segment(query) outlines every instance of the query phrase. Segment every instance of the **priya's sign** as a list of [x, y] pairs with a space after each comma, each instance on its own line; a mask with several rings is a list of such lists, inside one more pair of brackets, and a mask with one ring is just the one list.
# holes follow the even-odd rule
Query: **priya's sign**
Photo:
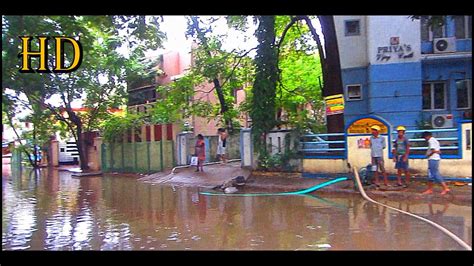
[[398, 37], [391, 37], [390, 40], [390, 45], [388, 46], [383, 46], [377, 47], [377, 51], [376, 60], [382, 62], [386, 62], [391, 60], [395, 58], [402, 59], [414, 58], [414, 52], [410, 44], [400, 44], [400, 38]]

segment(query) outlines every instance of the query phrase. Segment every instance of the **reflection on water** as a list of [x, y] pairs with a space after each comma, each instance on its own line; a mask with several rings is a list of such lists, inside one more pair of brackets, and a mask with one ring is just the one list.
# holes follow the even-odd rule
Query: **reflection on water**
[[[366, 201], [358, 196], [332, 196], [323, 198], [313, 195], [301, 196], [251, 197], [212, 197], [200, 195], [199, 188], [155, 186], [129, 178], [107, 177], [71, 178], [70, 173], [44, 170], [36, 173], [27, 171], [10, 173], [3, 171], [2, 184], [2, 250], [30, 249], [35, 250], [240, 250], [264, 249], [269, 250], [413, 250], [447, 250], [462, 249], [459, 245], [440, 231], [423, 222]], [[427, 217], [444, 226], [468, 243], [472, 244], [472, 211], [470, 206], [430, 204], [422, 203], [414, 204], [387, 201], [383, 203]]]

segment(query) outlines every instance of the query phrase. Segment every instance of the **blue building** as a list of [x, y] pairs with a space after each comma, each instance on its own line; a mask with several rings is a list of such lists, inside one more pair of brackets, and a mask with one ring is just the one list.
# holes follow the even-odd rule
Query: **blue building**
[[435, 128], [448, 128], [457, 127], [458, 121], [472, 118], [472, 16], [447, 16], [445, 25], [429, 27], [426, 19], [413, 19], [408, 16], [335, 16], [335, 20], [341, 63], [345, 102], [345, 122], [346, 126], [356, 119], [366, 116], [380, 117], [393, 127], [403, 125], [409, 129], [418, 129], [428, 126]]

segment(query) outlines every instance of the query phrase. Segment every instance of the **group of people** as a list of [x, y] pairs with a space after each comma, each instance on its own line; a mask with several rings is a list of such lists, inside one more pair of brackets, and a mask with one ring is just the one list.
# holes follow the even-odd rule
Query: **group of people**
[[[408, 160], [410, 152], [410, 148], [409, 141], [405, 135], [406, 128], [403, 126], [397, 126], [397, 137], [393, 142], [393, 149], [392, 147], [393, 159], [397, 173], [397, 181], [396, 186], [408, 187], [410, 180], [410, 176]], [[428, 173], [429, 177], [428, 184], [428, 189], [421, 194], [433, 194], [433, 180], [441, 185], [443, 189], [441, 195], [447, 194], [450, 190], [439, 171], [440, 155], [441, 154], [439, 142], [433, 137], [431, 132], [425, 131], [423, 133], [423, 137], [428, 143], [428, 148], [426, 153], [426, 157], [428, 160]], [[379, 136], [381, 128], [376, 125], [371, 126], [372, 134], [370, 139], [371, 157], [371, 164], [375, 169], [374, 178], [374, 182], [377, 187], [379, 187], [379, 171], [383, 175], [384, 181], [384, 185], [388, 187], [388, 175], [384, 168], [383, 151], [386, 148], [385, 139]], [[405, 173], [405, 184], [402, 183], [402, 173]]]
[[[394, 185], [406, 188], [410, 182], [409, 161], [410, 147], [408, 138], [405, 135], [406, 128], [403, 126], [397, 126], [397, 137], [393, 142], [393, 146], [392, 150], [394, 163], [397, 170], [397, 183]], [[450, 191], [439, 171], [440, 157], [441, 152], [439, 142], [433, 137], [431, 132], [425, 131], [422, 136], [428, 143], [428, 149], [425, 156], [428, 160], [428, 173], [429, 177], [428, 184], [428, 189], [421, 194], [433, 194], [433, 180], [441, 185], [443, 189], [440, 195], [444, 195]], [[381, 128], [377, 125], [371, 126], [372, 134], [370, 138], [371, 158], [371, 164], [374, 169], [374, 184], [379, 188], [379, 172], [383, 175], [384, 185], [389, 187], [388, 180], [388, 176], [384, 166], [383, 151], [386, 147], [385, 139], [380, 136]], [[195, 155], [198, 159], [196, 172], [203, 171], [203, 165], [206, 158], [204, 138], [202, 134], [198, 134], [195, 146]], [[218, 128], [218, 138], [217, 155], [219, 160], [226, 164], [226, 148], [227, 134], [225, 128]], [[402, 182], [402, 174], [405, 173], [405, 183]]]
[[[198, 171], [204, 172], [203, 167], [204, 162], [206, 158], [205, 147], [204, 137], [201, 133], [197, 135], [197, 140], [195, 146], [195, 155], [198, 159], [196, 172], [200, 172]], [[217, 155], [218, 159], [224, 163], [227, 163], [226, 152], [227, 134], [225, 129], [223, 128], [219, 128], [218, 131], [218, 138]]]

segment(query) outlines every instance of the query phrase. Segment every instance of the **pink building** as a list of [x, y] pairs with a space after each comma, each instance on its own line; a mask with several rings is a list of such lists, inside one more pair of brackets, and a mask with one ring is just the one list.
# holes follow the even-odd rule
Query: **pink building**
[[[185, 75], [187, 70], [192, 66], [192, 58], [191, 53], [171, 51], [161, 55], [160, 62], [158, 67], [163, 71], [163, 74], [157, 77], [154, 84], [149, 84], [136, 88], [130, 89], [129, 93], [137, 95], [139, 97], [130, 96], [129, 103], [129, 108], [135, 109], [139, 112], [146, 112], [152, 102], [154, 102], [158, 96], [154, 90], [157, 85], [166, 85], [176, 80]], [[219, 128], [218, 119], [211, 119], [195, 116], [193, 116], [182, 122], [188, 122], [190, 126], [194, 129], [195, 134], [202, 134], [205, 136], [217, 135], [217, 129]], [[192, 101], [206, 101], [215, 104], [219, 103], [218, 99], [213, 88], [213, 83], [207, 83], [195, 88], [195, 94]], [[237, 88], [234, 93], [236, 100], [234, 103], [238, 105], [245, 100], [245, 91], [241, 88]], [[241, 126], [248, 127], [248, 114], [241, 114]]]

